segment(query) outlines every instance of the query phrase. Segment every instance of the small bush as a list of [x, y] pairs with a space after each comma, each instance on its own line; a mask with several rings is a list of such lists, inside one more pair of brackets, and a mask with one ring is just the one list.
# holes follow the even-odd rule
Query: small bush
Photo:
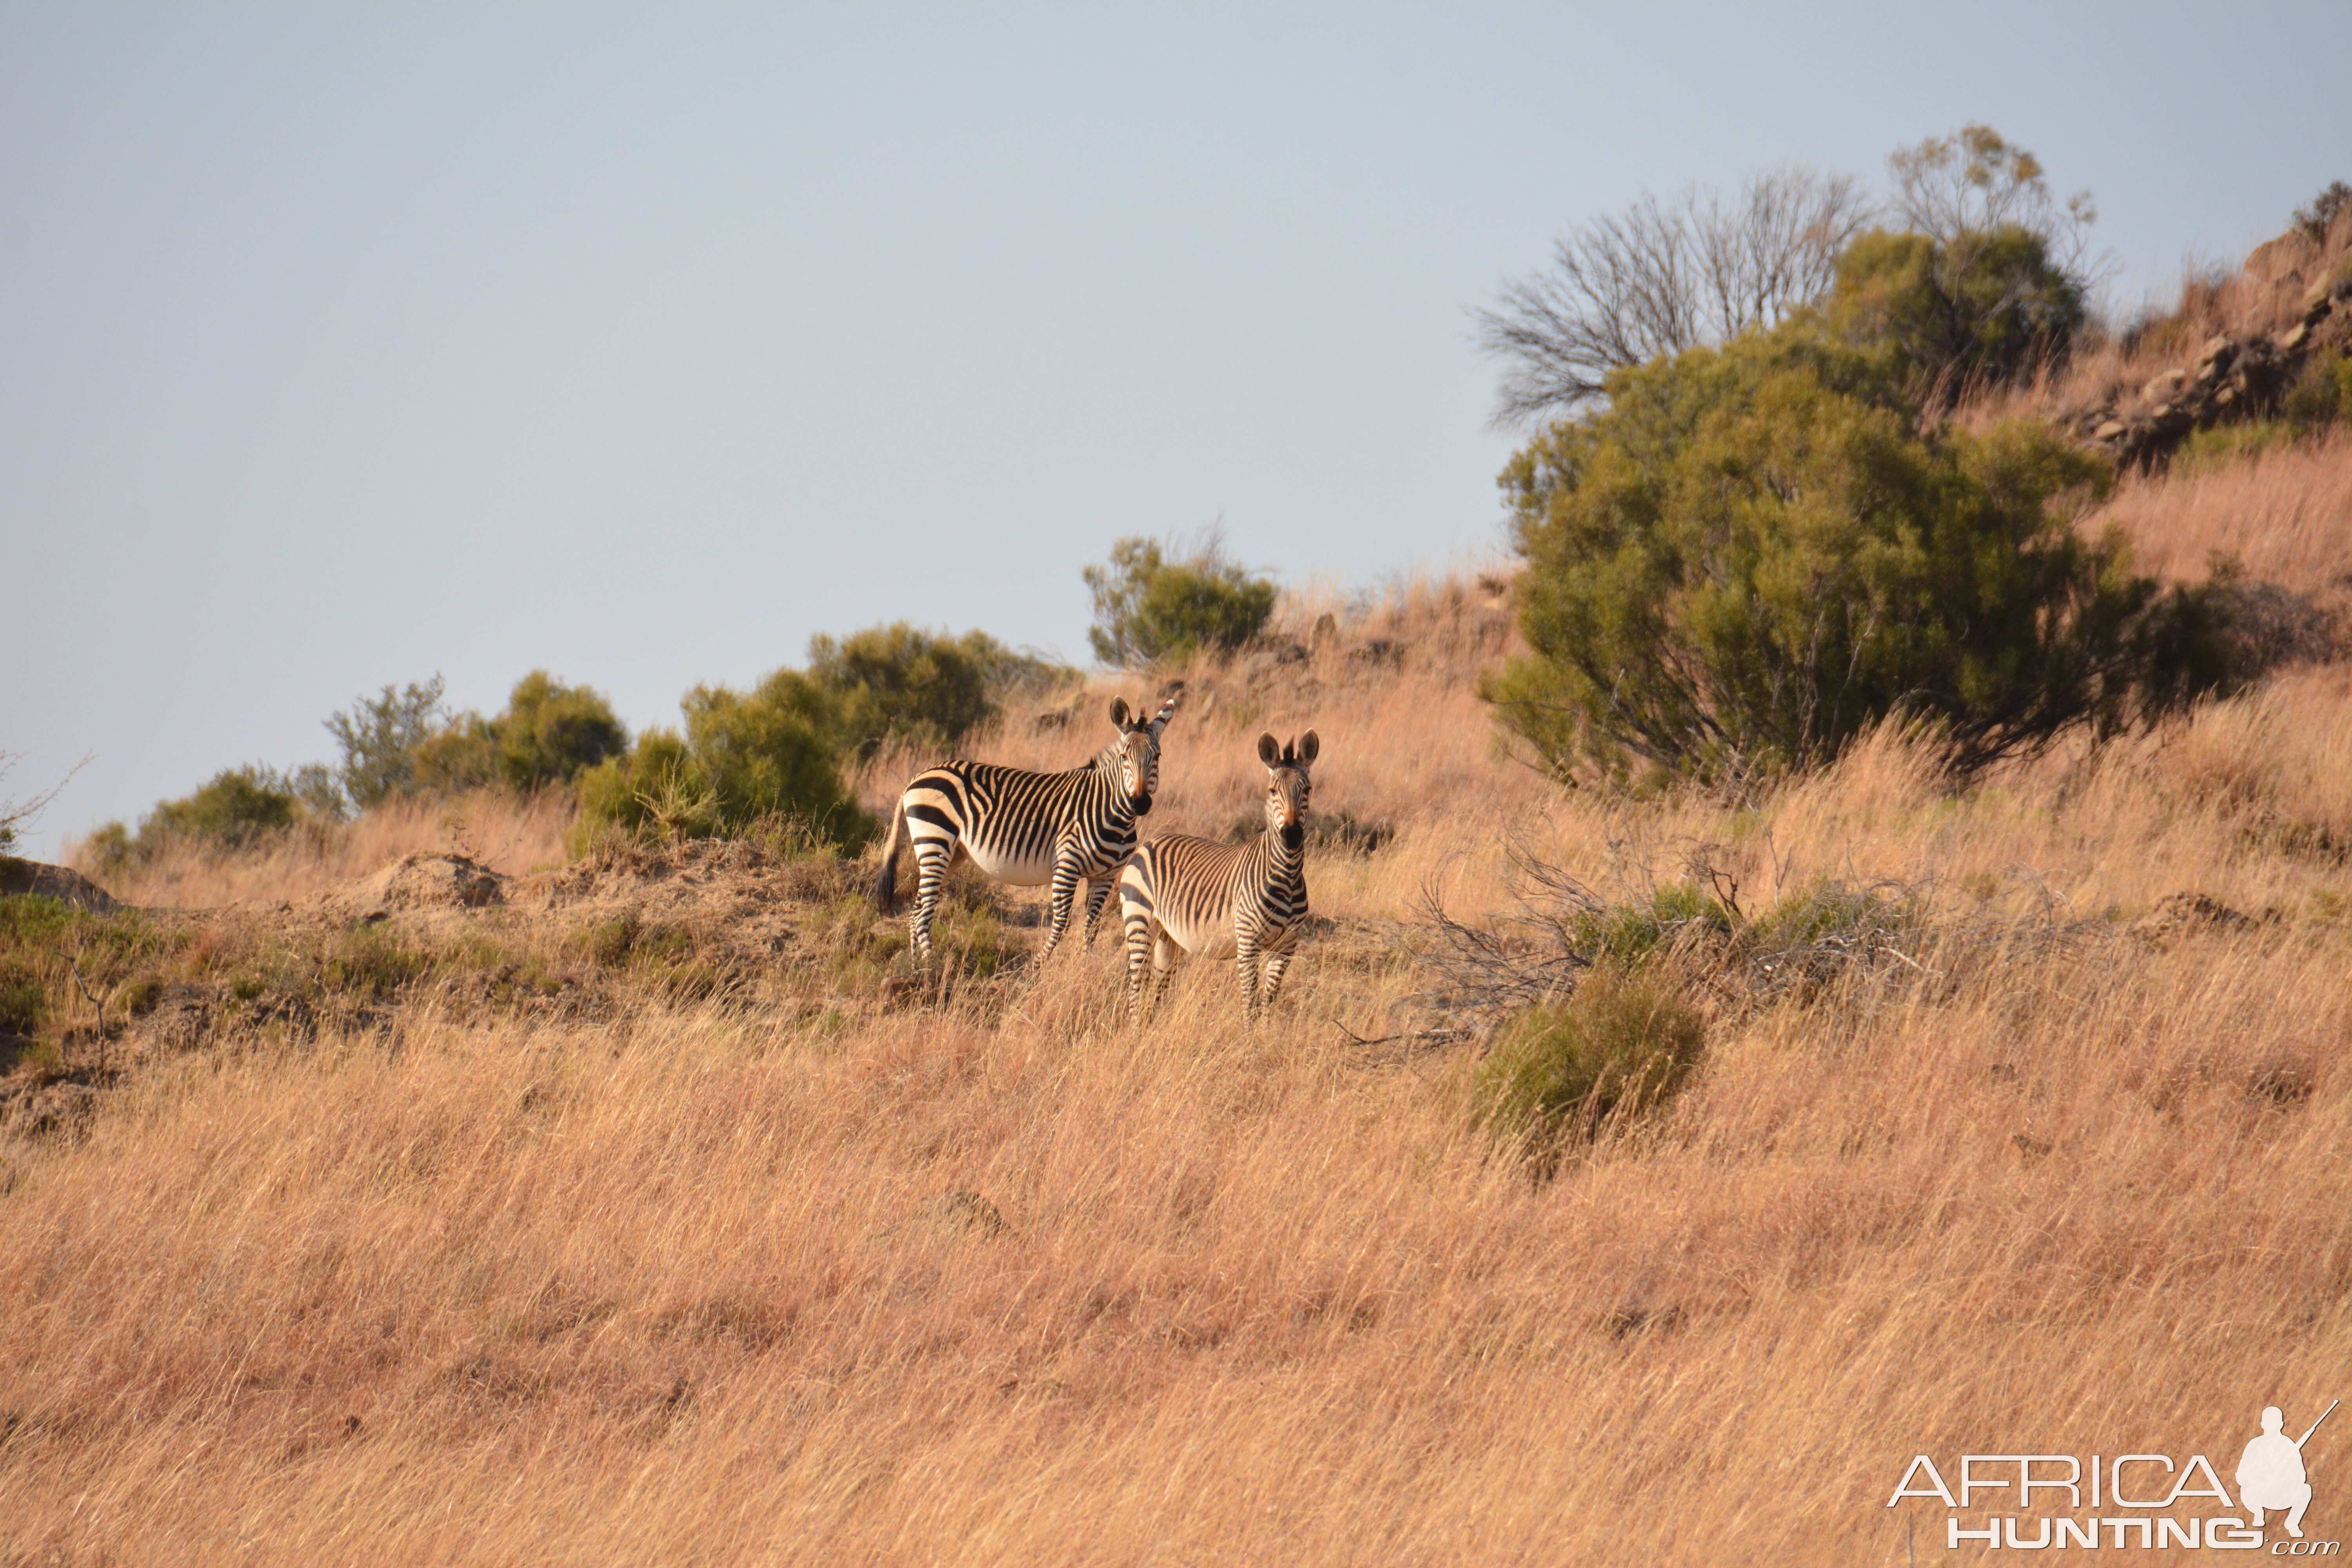
[[434, 966], [432, 955], [410, 947], [385, 926], [361, 923], [328, 943], [323, 957], [322, 978], [328, 990], [380, 1002], [429, 973]]
[[1570, 942], [1575, 950], [1593, 961], [1630, 969], [1666, 951], [1686, 931], [1696, 928], [1727, 936], [1734, 926], [1731, 915], [1717, 900], [1684, 884], [1657, 889], [1646, 903], [1629, 903], [1583, 914], [1571, 922]]
[[533, 670], [513, 687], [506, 710], [494, 721], [499, 774], [509, 786], [523, 793], [575, 779], [583, 772], [626, 751], [627, 733], [602, 694], [585, 687], [565, 685], [541, 670]]
[[842, 784], [836, 717], [829, 695], [801, 673], [781, 668], [748, 693], [698, 685], [683, 700], [686, 731], [648, 731], [627, 754], [609, 759], [580, 775], [581, 813], [571, 834], [575, 852], [614, 829], [660, 841], [758, 834], [786, 838], [782, 821], [802, 824], [810, 838], [837, 851], [856, 848], [872, 837], [877, 827]]
[[2264, 420], [2214, 426], [2193, 432], [2171, 458], [2174, 472], [2186, 475], [2223, 468], [2293, 444], [2299, 432], [2284, 420]]
[[996, 716], [1006, 696], [1041, 693], [1075, 678], [1075, 672], [1005, 647], [985, 633], [972, 630], [960, 639], [898, 622], [835, 638], [822, 634], [811, 641], [808, 678], [833, 700], [838, 738], [850, 752], [862, 760], [892, 741], [946, 755], [976, 728]]
[[1519, 1149], [1540, 1178], [1551, 1175], [1570, 1145], [1589, 1140], [1605, 1125], [1653, 1113], [1672, 1100], [1704, 1060], [1706, 1023], [1698, 1010], [1664, 985], [1603, 969], [1588, 976], [1565, 1004], [1528, 1008], [1504, 1026], [1474, 1077], [1474, 1098], [1479, 1122]]
[[2309, 205], [2295, 211], [2291, 220], [2294, 227], [2315, 243], [2324, 244], [2329, 228], [2338, 216], [2352, 206], [2352, 186], [2342, 180], [2334, 180], [2321, 191]]
[[1095, 656], [1104, 664], [1133, 668], [1184, 660], [1203, 652], [1232, 653], [1248, 644], [1262, 632], [1278, 595], [1274, 583], [1251, 574], [1224, 556], [1222, 539], [1214, 534], [1178, 560], [1159, 542], [1133, 536], [1116, 542], [1108, 564], [1086, 567], [1083, 574], [1093, 597], [1096, 621], [1088, 635]]
[[2282, 403], [2281, 422], [2299, 432], [2315, 432], [2336, 425], [2352, 424], [2352, 355], [2340, 353], [2315, 356]]
[[410, 787], [450, 792], [499, 785], [525, 794], [575, 780], [581, 773], [627, 750], [627, 733], [603, 695], [586, 687], [569, 686], [536, 669], [516, 683], [505, 710], [490, 720], [470, 712], [457, 715], [415, 744], [409, 778]]

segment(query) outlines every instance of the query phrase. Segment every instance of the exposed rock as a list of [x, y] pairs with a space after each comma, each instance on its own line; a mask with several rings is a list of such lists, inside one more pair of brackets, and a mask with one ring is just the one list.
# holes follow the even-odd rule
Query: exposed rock
[[89, 913], [110, 914], [125, 907], [89, 879], [69, 868], [8, 857], [0, 857], [0, 896], [27, 894], [48, 897]]
[[[2070, 411], [2062, 421], [2065, 428], [2108, 450], [2121, 468], [2149, 468], [2161, 464], [2197, 428], [2269, 415], [2301, 374], [2310, 354], [2321, 346], [2322, 323], [2339, 311], [2340, 302], [2352, 298], [2352, 268], [2339, 268], [2336, 274], [2316, 280], [2305, 293], [2302, 321], [2275, 335], [2218, 333], [2200, 345], [2192, 368], [2174, 368], [2151, 378], [2124, 402]], [[2265, 259], [2291, 279], [2301, 275], [2284, 262], [2294, 248], [2277, 249], [2275, 241], [2249, 258], [2248, 271], [2263, 276], [2255, 264]], [[2340, 324], [2325, 330], [2329, 342], [2346, 338]]]

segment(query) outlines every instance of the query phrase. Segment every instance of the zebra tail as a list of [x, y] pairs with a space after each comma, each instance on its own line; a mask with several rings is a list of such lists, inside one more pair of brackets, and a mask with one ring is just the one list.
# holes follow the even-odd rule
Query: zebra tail
[[883, 916], [895, 914], [898, 867], [900, 855], [909, 840], [905, 801], [902, 795], [895, 810], [889, 838], [874, 891], [875, 903]]

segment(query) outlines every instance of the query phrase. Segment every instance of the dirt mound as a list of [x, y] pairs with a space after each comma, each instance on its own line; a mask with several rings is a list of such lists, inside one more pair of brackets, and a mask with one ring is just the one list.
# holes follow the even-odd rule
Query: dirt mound
[[0, 896], [29, 894], [48, 897], [89, 913], [109, 914], [125, 907], [82, 874], [65, 868], [0, 856]]
[[504, 903], [509, 879], [461, 855], [413, 854], [368, 876], [331, 896], [335, 903], [362, 918], [378, 918], [395, 910], [477, 910]]

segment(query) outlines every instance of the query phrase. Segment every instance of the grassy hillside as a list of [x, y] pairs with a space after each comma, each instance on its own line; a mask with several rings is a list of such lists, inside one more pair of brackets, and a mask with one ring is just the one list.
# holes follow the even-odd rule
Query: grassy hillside
[[[1896, 1563], [1944, 1554], [1942, 1504], [1885, 1505], [1914, 1456], [1997, 1452], [2208, 1455], [2225, 1479], [2266, 1403], [2300, 1432], [2352, 1368], [2352, 670], [2342, 615], [2352, 575], [2352, 451], [2341, 437], [2125, 483], [2104, 514], [2168, 573], [2231, 551], [2301, 639], [2262, 688], [2147, 737], [2011, 765], [1955, 796], [1895, 732], [1751, 804], [1559, 793], [1499, 749], [1473, 684], [1514, 642], [1504, 584], [1424, 578], [1365, 599], [1294, 595], [1266, 651], [1191, 670], [1148, 830], [1226, 833], [1257, 811], [1256, 733], [1321, 733], [1308, 879], [1320, 917], [1270, 1024], [1246, 1030], [1225, 968], [1191, 965], [1150, 1028], [1125, 1026], [1115, 942], [1032, 966], [1044, 895], [958, 879], [932, 974], [863, 900], [871, 868], [724, 846], [607, 850], [567, 865], [555, 799], [397, 805], [241, 854], [176, 854], [110, 890], [147, 910], [100, 914], [6, 900], [0, 970], [41, 1005], [0, 1092], [0, 1563]], [[1659, 971], [1708, 1017], [1706, 1063], [1662, 1116], [1609, 1126], [1546, 1179], [1477, 1121], [1483, 984], [1558, 959], [1581, 893], [1628, 919], [1678, 887], [1736, 905], [1737, 921], [1670, 931]], [[1108, 738], [1102, 706], [1144, 683], [1100, 679], [1071, 701], [1017, 709], [971, 752], [1034, 766], [1077, 764]], [[2341, 1414], [2311, 1445], [2313, 1538], [2347, 1532]], [[1449, 968], [1434, 909], [1494, 940], [1486, 971]], [[883, 752], [854, 782], [873, 810], [927, 757]]]

